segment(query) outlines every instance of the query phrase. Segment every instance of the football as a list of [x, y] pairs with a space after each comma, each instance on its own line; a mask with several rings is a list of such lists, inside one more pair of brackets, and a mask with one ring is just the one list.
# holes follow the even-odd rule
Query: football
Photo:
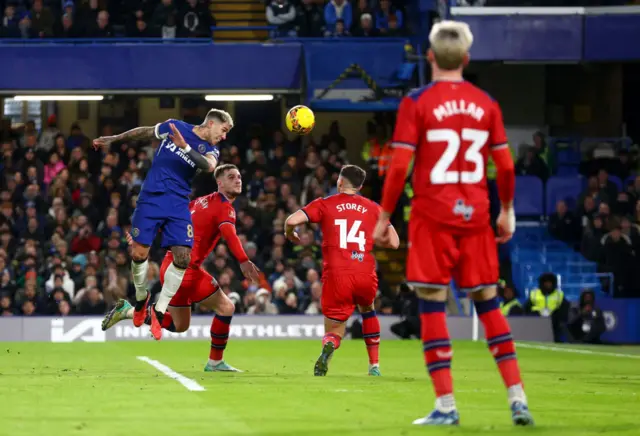
[[306, 135], [312, 131], [315, 125], [315, 117], [313, 111], [307, 107], [302, 105], [298, 105], [291, 108], [286, 115], [286, 125], [289, 131], [302, 135]]

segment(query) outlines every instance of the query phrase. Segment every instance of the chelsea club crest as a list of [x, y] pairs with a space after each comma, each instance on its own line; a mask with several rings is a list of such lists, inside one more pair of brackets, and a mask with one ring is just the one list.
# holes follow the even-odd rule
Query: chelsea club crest
[[206, 146], [204, 144], [200, 144], [198, 147], [198, 151], [202, 154], [204, 154], [206, 150]]

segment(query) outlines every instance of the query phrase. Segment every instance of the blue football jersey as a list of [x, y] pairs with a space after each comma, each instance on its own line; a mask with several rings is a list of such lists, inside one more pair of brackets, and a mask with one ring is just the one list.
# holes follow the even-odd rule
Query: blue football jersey
[[149, 171], [142, 186], [142, 192], [175, 194], [186, 197], [191, 193], [191, 184], [197, 170], [196, 164], [178, 147], [169, 138], [171, 122], [178, 129], [189, 146], [203, 155], [211, 154], [219, 161], [219, 148], [197, 136], [193, 131], [194, 126], [183, 121], [170, 119], [155, 126], [155, 136], [162, 141], [156, 153]]

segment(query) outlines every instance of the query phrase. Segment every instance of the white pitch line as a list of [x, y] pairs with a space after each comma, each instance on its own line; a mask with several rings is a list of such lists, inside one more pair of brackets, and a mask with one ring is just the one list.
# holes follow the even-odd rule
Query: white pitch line
[[158, 361], [149, 358], [145, 356], [138, 356], [137, 359], [145, 362], [157, 369], [161, 372], [168, 377], [173, 379], [177, 381], [190, 391], [205, 391], [205, 388], [199, 384], [194, 380], [186, 377], [172, 370], [172, 369]]
[[640, 359], [640, 355], [634, 355], [618, 353], [606, 352], [595, 351], [584, 349], [557, 347], [546, 346], [529, 344], [517, 342], [517, 347], [535, 349], [550, 351], [582, 354], [593, 355], [607, 356], [614, 357], [621, 357], [635, 359]]

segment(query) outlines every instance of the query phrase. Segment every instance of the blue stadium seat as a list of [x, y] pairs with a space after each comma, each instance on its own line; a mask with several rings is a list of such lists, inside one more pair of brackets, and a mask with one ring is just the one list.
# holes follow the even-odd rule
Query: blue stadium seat
[[619, 191], [623, 191], [623, 184], [621, 179], [617, 176], [613, 175], [609, 175], [608, 178], [608, 180], [615, 184], [617, 186], [618, 190]]
[[575, 201], [582, 191], [583, 182], [581, 177], [567, 177], [553, 176], [547, 181], [546, 190], [546, 208], [547, 214], [552, 214], [555, 210], [556, 203], [561, 200], [569, 200], [568, 206], [575, 205]]
[[556, 174], [557, 176], [568, 177], [568, 176], [577, 177], [579, 174], [579, 166], [575, 165], [563, 164], [559, 164], [557, 167]]
[[518, 176], [516, 179], [516, 189], [514, 203], [514, 209], [517, 217], [534, 217], [544, 215], [543, 188], [543, 183], [539, 178], [531, 176]]

